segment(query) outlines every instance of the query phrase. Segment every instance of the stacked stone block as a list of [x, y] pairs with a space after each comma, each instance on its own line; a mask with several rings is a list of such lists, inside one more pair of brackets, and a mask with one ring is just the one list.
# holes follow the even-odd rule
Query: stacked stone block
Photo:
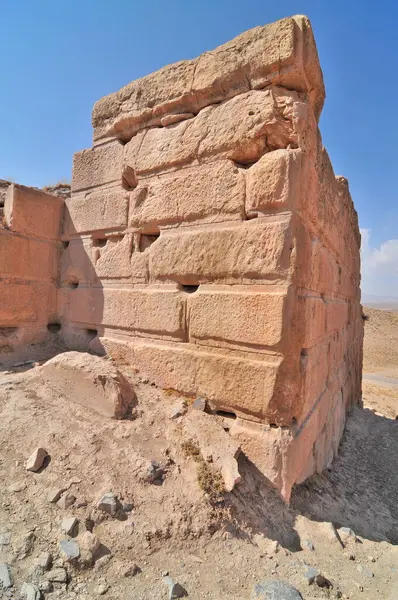
[[345, 179], [335, 176], [316, 125], [324, 102], [324, 86], [310, 23], [300, 15], [246, 32], [231, 42], [196, 59], [168, 66], [99, 101], [93, 110], [94, 147], [74, 155], [72, 198], [66, 201], [58, 303], [64, 338], [69, 347], [107, 353], [128, 363], [150, 380], [193, 398], [198, 395], [206, 397], [211, 407], [231, 417], [230, 431], [260, 470], [289, 498], [292, 486], [330, 463], [338, 448], [347, 409], [360, 400], [362, 325], [359, 291], [359, 236], [357, 218]]
[[62, 200], [38, 190], [20, 185], [10, 184], [4, 194], [4, 211], [0, 230], [0, 357], [25, 345], [43, 342], [49, 335], [48, 327], [55, 326], [57, 319], [57, 290], [60, 230]]

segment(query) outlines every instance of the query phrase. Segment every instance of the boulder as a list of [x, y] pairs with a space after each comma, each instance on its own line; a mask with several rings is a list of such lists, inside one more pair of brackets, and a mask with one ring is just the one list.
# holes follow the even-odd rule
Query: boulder
[[256, 584], [253, 589], [250, 600], [302, 600], [302, 597], [298, 590], [286, 582], [275, 580], [273, 581], [266, 581]]
[[128, 381], [112, 363], [105, 359], [85, 353], [72, 351], [60, 354], [45, 363], [40, 369], [40, 375], [44, 384], [66, 399], [77, 403], [85, 407], [93, 410], [105, 416], [115, 418], [123, 418], [131, 411], [135, 398], [134, 392]]

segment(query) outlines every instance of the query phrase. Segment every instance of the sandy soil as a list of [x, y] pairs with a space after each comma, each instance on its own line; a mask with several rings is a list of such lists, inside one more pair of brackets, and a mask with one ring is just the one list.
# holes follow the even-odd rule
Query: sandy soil
[[[254, 583], [269, 579], [288, 581], [301, 592], [303, 599], [341, 598], [374, 600], [398, 598], [398, 476], [396, 465], [398, 454], [398, 389], [377, 381], [364, 381], [364, 409], [356, 408], [349, 417], [339, 454], [331, 469], [295, 488], [291, 506], [287, 507], [261, 474], [242, 455], [238, 464], [243, 480], [220, 502], [211, 502], [198, 483], [197, 463], [183, 451], [179, 423], [170, 418], [170, 411], [179, 398], [140, 381], [135, 374], [124, 371], [135, 385], [138, 401], [133, 420], [113, 421], [56, 396], [41, 385], [37, 367], [24, 372], [0, 372], [0, 561], [10, 565], [15, 584], [14, 591], [0, 591], [0, 598], [17, 598], [23, 582], [45, 580], [46, 573], [38, 574], [34, 563], [41, 552], [51, 552], [56, 566], [67, 568], [68, 584], [55, 583], [53, 591], [44, 593], [45, 600], [92, 600], [100, 595], [113, 600], [160, 600], [169, 598], [163, 575], [167, 572], [183, 586], [192, 600], [249, 600]], [[366, 325], [365, 368], [386, 378], [396, 376], [397, 362], [381, 349], [383, 337], [391, 352], [398, 352], [394, 346], [396, 317], [372, 312]], [[102, 544], [100, 559], [91, 567], [69, 564], [60, 557], [61, 521], [66, 516], [78, 517], [78, 533], [91, 528]], [[121, 518], [106, 516], [97, 509], [98, 499], [106, 491], [113, 491], [123, 503], [132, 503], [132, 509]], [[25, 461], [37, 445], [46, 448], [52, 459], [38, 474], [25, 471]], [[67, 510], [47, 500], [50, 488], [65, 488], [77, 498]], [[164, 467], [164, 481], [157, 485], [142, 480], [149, 461], [154, 459]], [[316, 567], [333, 585], [328, 589], [309, 584], [304, 577], [307, 565]], [[342, 537], [343, 545], [330, 527], [331, 521], [336, 528], [349, 527], [356, 536]], [[136, 576], [125, 576], [126, 569], [135, 564], [142, 570]]]

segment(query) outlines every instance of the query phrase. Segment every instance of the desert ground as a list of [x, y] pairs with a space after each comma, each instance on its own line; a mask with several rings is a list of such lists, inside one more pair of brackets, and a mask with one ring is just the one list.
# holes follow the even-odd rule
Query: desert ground
[[[398, 451], [398, 313], [365, 308], [365, 334], [363, 404], [349, 415], [339, 454], [330, 469], [295, 488], [290, 506], [286, 506], [267, 481], [241, 454], [239, 461], [241, 480], [230, 493], [218, 494], [216, 481], [204, 479], [197, 459], [181, 439], [185, 416], [171, 417], [185, 399], [150, 385], [125, 365], [120, 367], [134, 387], [138, 401], [130, 420], [114, 421], [62, 398], [42, 384], [39, 352], [36, 364], [3, 364], [0, 376], [0, 580], [3, 584], [0, 598], [91, 600], [100, 596], [114, 600], [159, 600], [186, 596], [194, 600], [246, 600], [272, 597], [253, 593], [254, 585], [269, 580], [287, 581], [306, 599], [338, 598], [376, 600], [398, 599], [398, 478], [396, 466]], [[45, 448], [49, 455], [38, 472], [26, 471], [26, 460], [37, 447]], [[117, 514], [109, 514], [97, 504], [110, 491], [121, 507]], [[80, 557], [71, 558], [60, 542], [77, 542], [80, 547]], [[173, 589], [168, 576], [180, 585]], [[297, 598], [301, 595], [279, 596], [274, 598]]]

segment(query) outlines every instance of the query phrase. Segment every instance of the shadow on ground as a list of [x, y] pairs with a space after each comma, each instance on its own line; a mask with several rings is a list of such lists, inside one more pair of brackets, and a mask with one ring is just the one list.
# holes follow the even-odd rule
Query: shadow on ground
[[349, 527], [358, 535], [374, 541], [386, 541], [398, 545], [398, 421], [379, 416], [367, 409], [355, 408], [349, 417], [338, 455], [330, 470], [307, 481], [294, 489], [292, 497], [292, 508], [312, 520], [321, 521], [331, 521], [338, 527], [342, 526]]

